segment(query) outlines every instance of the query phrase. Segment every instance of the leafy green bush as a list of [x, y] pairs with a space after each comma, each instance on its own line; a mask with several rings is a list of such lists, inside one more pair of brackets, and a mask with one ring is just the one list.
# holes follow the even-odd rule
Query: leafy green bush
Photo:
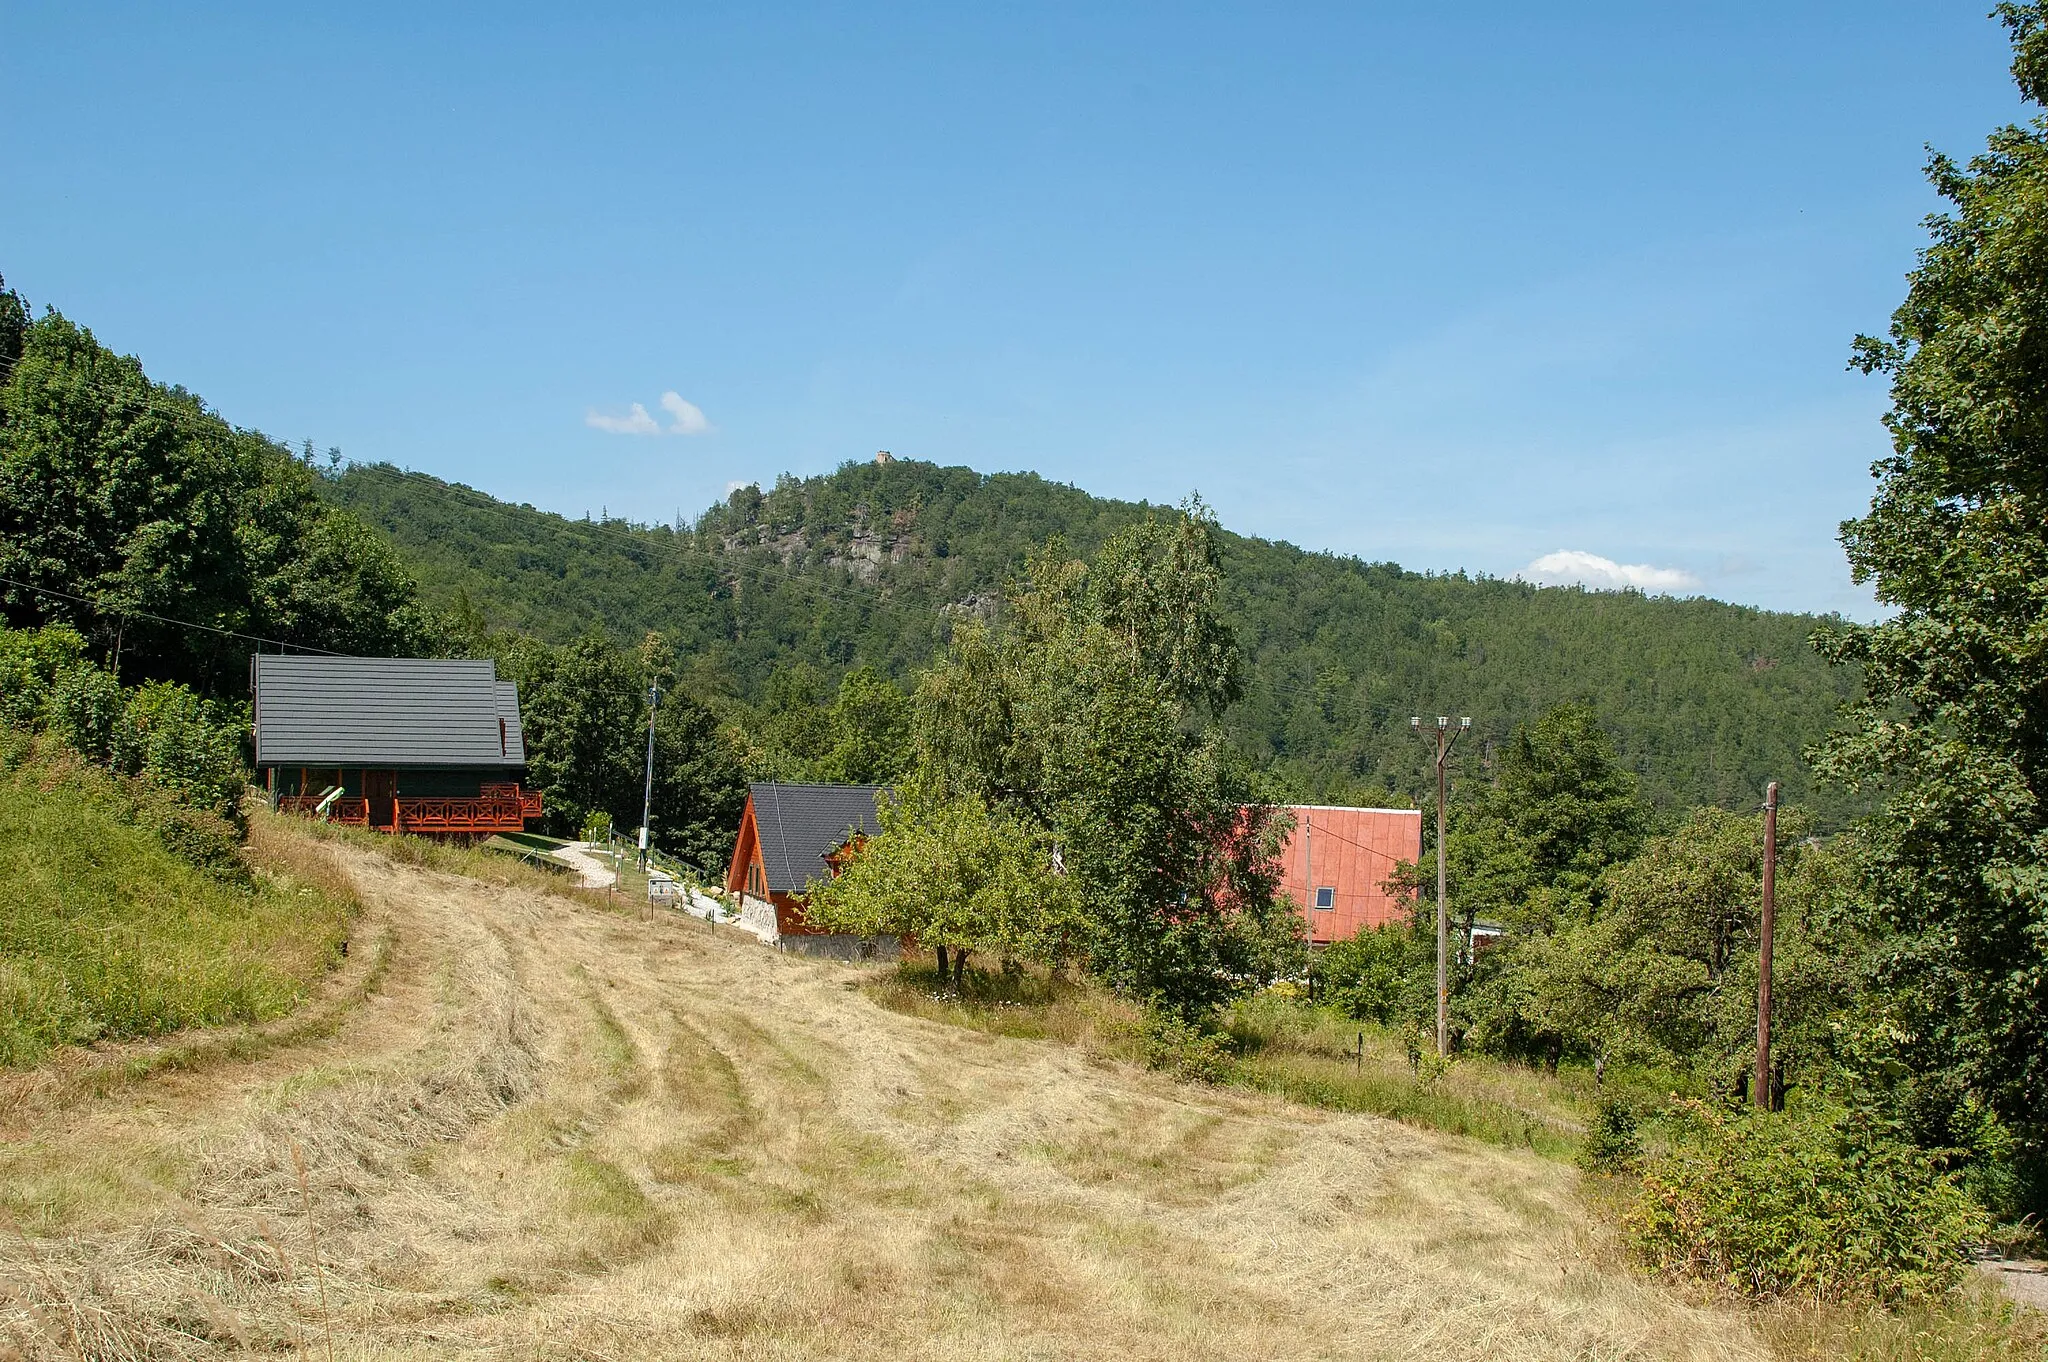
[[1425, 968], [1433, 968], [1415, 948], [1412, 929], [1406, 923], [1390, 923], [1325, 947], [1314, 962], [1323, 999], [1352, 1018], [1388, 1024], [1412, 1007]]
[[116, 755], [116, 766], [176, 795], [194, 807], [234, 821], [247, 774], [242, 761], [240, 715], [179, 685], [157, 682], [138, 688], [125, 705]]
[[1645, 1166], [1641, 1190], [1624, 1221], [1637, 1250], [1658, 1270], [1713, 1281], [1754, 1299], [1797, 1293], [1824, 1299], [1867, 1297], [1886, 1302], [1930, 1297], [1953, 1289], [1968, 1271], [1968, 1246], [1988, 1230], [1988, 1218], [1928, 1152], [1893, 1138], [1864, 1115], [1837, 1110], [1729, 1113], [1688, 1101], [1674, 1112], [1670, 1146]]
[[176, 794], [139, 780], [125, 781], [126, 806], [121, 813], [122, 821], [147, 831], [172, 855], [223, 882], [246, 886], [252, 878], [242, 855], [243, 826], [209, 810], [192, 806]]
[[39, 727], [50, 692], [59, 677], [80, 666], [83, 661], [84, 639], [68, 627], [55, 626], [34, 630], [15, 630], [0, 628], [0, 722], [20, 728]]
[[1599, 1099], [1580, 1154], [1580, 1165], [1592, 1170], [1615, 1171], [1631, 1171], [1639, 1165], [1643, 1150], [1640, 1127], [1641, 1117], [1636, 1103], [1627, 1097], [1608, 1094]]
[[121, 689], [111, 674], [87, 663], [62, 673], [51, 687], [44, 704], [43, 727], [66, 744], [97, 762], [112, 760], [122, 730], [125, 706]]
[[1205, 1030], [1171, 1012], [1156, 1010], [1148, 1013], [1142, 1027], [1141, 1039], [1147, 1065], [1190, 1081], [1221, 1083], [1228, 1080], [1235, 1068], [1228, 1037], [1218, 1032]]
[[212, 820], [226, 820], [240, 832], [239, 802], [247, 774], [241, 757], [245, 717], [233, 707], [204, 699], [183, 685], [156, 681], [126, 692], [111, 674], [85, 658], [82, 637], [66, 627], [51, 627], [35, 630], [0, 630], [0, 721], [19, 729], [46, 732], [79, 753], [123, 775], [136, 776], [205, 816], [194, 821], [163, 808], [158, 811], [174, 845], [202, 850], [201, 865], [214, 856]]

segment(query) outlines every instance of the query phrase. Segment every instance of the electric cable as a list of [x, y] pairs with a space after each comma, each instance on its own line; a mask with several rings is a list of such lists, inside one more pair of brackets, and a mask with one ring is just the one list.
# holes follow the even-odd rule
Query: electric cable
[[267, 643], [280, 648], [337, 657], [353, 657], [362, 655], [337, 652], [308, 645], [258, 636], [207, 624], [164, 616], [138, 609], [110, 608], [87, 597], [0, 576], [0, 583], [45, 595], [58, 597], [84, 605], [104, 617], [141, 618], [175, 626], [200, 630], [262, 644]]

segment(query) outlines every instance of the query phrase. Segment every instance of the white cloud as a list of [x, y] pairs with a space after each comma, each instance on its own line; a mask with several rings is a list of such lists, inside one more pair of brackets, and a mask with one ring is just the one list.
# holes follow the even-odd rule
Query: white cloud
[[593, 408], [586, 412], [585, 424], [591, 428], [614, 434], [631, 435], [663, 435], [693, 436], [708, 432], [712, 427], [701, 409], [671, 389], [660, 396], [659, 405], [673, 420], [665, 427], [639, 402], [632, 403], [626, 416], [607, 415]]
[[1543, 585], [1580, 585], [1599, 590], [1637, 589], [1646, 592], [1673, 592], [1697, 589], [1701, 583], [1692, 574], [1681, 569], [1641, 564], [1622, 564], [1608, 558], [1580, 550], [1561, 550], [1538, 557], [1516, 576]]
[[674, 418], [666, 433], [687, 436], [705, 433], [711, 428], [702, 410], [673, 391], [666, 391], [660, 398], [660, 406]]
[[603, 414], [594, 409], [588, 411], [585, 418], [585, 424], [590, 427], [613, 434], [636, 435], [648, 435], [659, 434], [661, 428], [641, 403], [632, 403], [629, 413], [622, 417]]

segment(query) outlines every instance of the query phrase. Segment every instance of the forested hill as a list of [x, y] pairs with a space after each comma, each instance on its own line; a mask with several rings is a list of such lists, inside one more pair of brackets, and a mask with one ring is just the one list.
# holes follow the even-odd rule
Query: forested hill
[[[1225, 533], [1232, 621], [1250, 662], [1247, 699], [1229, 718], [1236, 737], [1301, 797], [1335, 800], [1421, 792], [1426, 760], [1407, 723], [1410, 713], [1472, 715], [1481, 756], [1522, 721], [1567, 698], [1592, 703], [1657, 805], [1753, 805], [1767, 779], [1784, 779], [1791, 799], [1834, 804], [1811, 791], [1801, 749], [1824, 734], [1856, 678], [1823, 665], [1806, 642], [1819, 619], [1698, 600], [1677, 600], [1413, 572]], [[600, 628], [627, 642], [658, 629], [690, 660], [689, 683], [707, 698], [757, 699], [778, 668], [819, 686], [862, 661], [906, 678], [940, 646], [953, 618], [991, 610], [1028, 551], [1056, 534], [1081, 553], [1150, 508], [1101, 498], [1037, 477], [899, 461], [843, 465], [835, 474], [742, 489], [686, 527], [569, 520], [386, 465], [353, 466], [327, 481], [328, 495], [386, 533], [417, 574], [428, 602], [446, 608], [464, 599], [492, 623], [557, 641]]]

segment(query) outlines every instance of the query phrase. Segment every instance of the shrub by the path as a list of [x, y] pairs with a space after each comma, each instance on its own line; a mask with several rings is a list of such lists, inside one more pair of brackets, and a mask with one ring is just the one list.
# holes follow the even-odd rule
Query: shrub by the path
[[1645, 1163], [1640, 1191], [1625, 1220], [1637, 1249], [1660, 1271], [1711, 1281], [1753, 1299], [1797, 1294], [1827, 1300], [1866, 1298], [1889, 1302], [1929, 1298], [1955, 1288], [1968, 1270], [1970, 1245], [1989, 1228], [1984, 1214], [1928, 1152], [1894, 1139], [1857, 1114], [1829, 1109], [1782, 1113], [1728, 1112], [1686, 1102], [1675, 1113], [1669, 1147]]

